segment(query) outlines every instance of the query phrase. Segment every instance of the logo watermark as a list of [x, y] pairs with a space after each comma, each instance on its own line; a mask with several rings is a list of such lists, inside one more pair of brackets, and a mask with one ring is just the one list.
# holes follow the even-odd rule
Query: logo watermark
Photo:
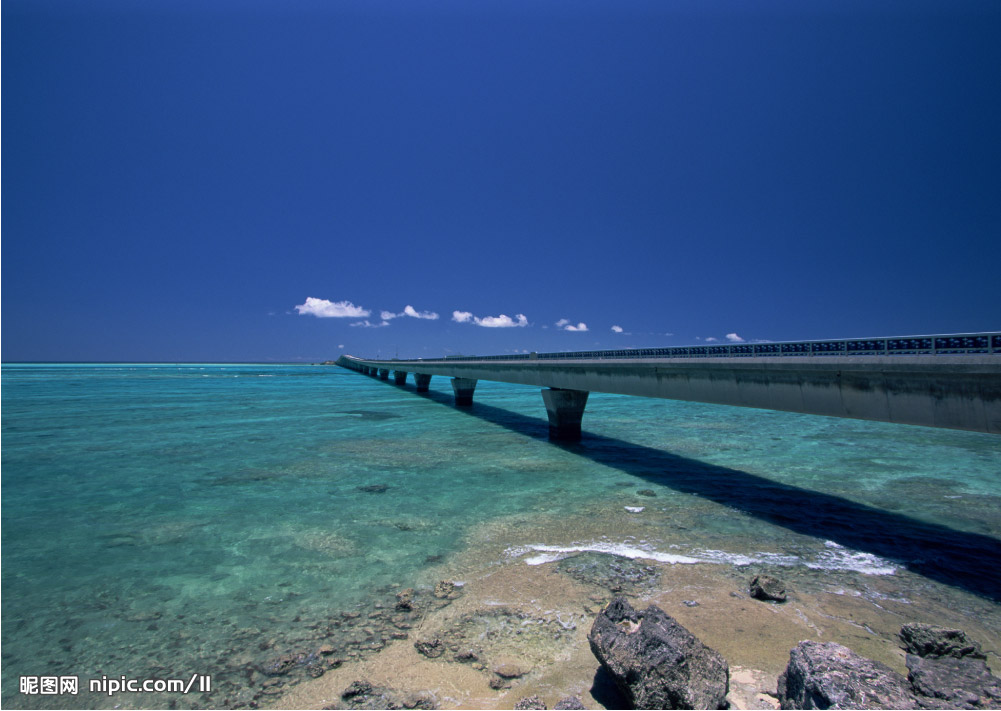
[[79, 680], [77, 676], [20, 676], [20, 693], [34, 695], [39, 694], [46, 695], [69, 694], [78, 694]]
[[[195, 673], [188, 679], [165, 678], [137, 679], [125, 676], [117, 677], [109, 677], [105, 675], [98, 679], [89, 679], [85, 688], [90, 692], [103, 693], [111, 696], [117, 693], [178, 693], [182, 694], [211, 692], [211, 676]], [[20, 693], [30, 695], [55, 695], [66, 694], [75, 695], [79, 693], [80, 684], [78, 676], [29, 676], [20, 676]]]

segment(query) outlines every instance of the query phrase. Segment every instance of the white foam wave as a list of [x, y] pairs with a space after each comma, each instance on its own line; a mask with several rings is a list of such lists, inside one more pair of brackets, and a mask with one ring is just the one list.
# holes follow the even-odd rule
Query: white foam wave
[[810, 560], [799, 556], [769, 552], [756, 552], [749, 555], [713, 549], [699, 549], [691, 551], [690, 555], [658, 551], [644, 541], [636, 544], [629, 540], [619, 543], [604, 540], [578, 543], [562, 546], [531, 544], [510, 548], [505, 552], [510, 558], [524, 558], [525, 563], [533, 566], [557, 561], [581, 552], [596, 552], [610, 554], [632, 559], [641, 559], [673, 564], [685, 564], [706, 563], [737, 566], [762, 565], [787, 567], [804, 566], [812, 569], [853, 571], [868, 575], [891, 575], [896, 572], [897, 564], [872, 554], [843, 547], [832, 541], [825, 542], [825, 548]]
[[563, 546], [555, 546], [535, 544], [508, 549], [507, 554], [512, 557], [519, 557], [535, 552], [541, 554], [524, 559], [528, 565], [537, 565], [562, 559], [574, 554], [584, 552], [597, 552], [610, 554], [633, 559], [643, 559], [666, 563], [692, 564], [702, 562], [698, 558], [661, 552], [651, 549], [622, 544], [599, 542], [590, 542]]
[[837, 570], [848, 570], [869, 575], [893, 575], [896, 571], [897, 565], [891, 561], [872, 554], [854, 550], [845, 547], [832, 541], [825, 541], [826, 550], [820, 552], [814, 561], [805, 561], [805, 565], [812, 569]]
[[694, 552], [705, 562], [743, 566], [758, 564], [765, 564], [779, 566], [795, 566], [801, 562], [799, 557], [768, 552], [758, 552], [748, 555], [712, 549], [701, 549]]

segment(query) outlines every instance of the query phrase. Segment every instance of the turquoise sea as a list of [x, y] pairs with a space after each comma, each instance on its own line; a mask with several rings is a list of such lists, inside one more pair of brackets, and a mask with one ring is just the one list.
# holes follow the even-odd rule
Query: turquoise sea
[[[1001, 439], [990, 435], [592, 393], [580, 445], [551, 444], [539, 389], [480, 381], [473, 408], [455, 408], [448, 379], [435, 377], [428, 395], [332, 366], [272, 365], [31, 364], [2, 366], [2, 705], [6, 708], [153, 706], [247, 707], [267, 676], [262, 670], [278, 655], [328, 642], [355, 656], [375, 652], [385, 643], [377, 629], [352, 627], [353, 614], [389, 604], [400, 587], [430, 586], [455, 559], [484, 565], [539, 564], [590, 549], [682, 565], [696, 560], [726, 566], [766, 566], [815, 585], [849, 584], [873, 595], [892, 579], [900, 595], [932, 597], [1001, 632]], [[189, 678], [193, 673], [212, 674], [212, 691], [184, 696], [31, 695], [18, 688], [21, 675], [75, 675], [81, 678]], [[587, 525], [546, 527], [548, 522], [576, 521], [587, 511]], [[637, 509], [638, 528], [629, 528], [626, 507]]]

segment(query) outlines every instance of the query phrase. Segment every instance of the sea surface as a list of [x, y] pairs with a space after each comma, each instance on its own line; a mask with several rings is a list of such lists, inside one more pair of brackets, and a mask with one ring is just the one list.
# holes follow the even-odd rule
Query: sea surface
[[[580, 445], [550, 444], [539, 389], [480, 381], [472, 408], [455, 408], [448, 378], [433, 377], [429, 394], [332, 366], [179, 364], [33, 364], [2, 366], [2, 704], [5, 708], [230, 707], [248, 706], [276, 658], [334, 639], [354, 656], [379, 652], [379, 631], [351, 625], [355, 617], [390, 604], [400, 588], [429, 586], [446, 573], [459, 582], [477, 566], [541, 565], [589, 550], [664, 563], [778, 570], [803, 585], [850, 586], [862, 594], [883, 595], [889, 580], [900, 599], [926, 596], [1001, 632], [1001, 438], [992, 435], [592, 393]], [[188, 678], [197, 673], [212, 676], [212, 690], [200, 694], [108, 696], [83, 690], [90, 678]], [[79, 695], [22, 694], [21, 676], [79, 676]]]

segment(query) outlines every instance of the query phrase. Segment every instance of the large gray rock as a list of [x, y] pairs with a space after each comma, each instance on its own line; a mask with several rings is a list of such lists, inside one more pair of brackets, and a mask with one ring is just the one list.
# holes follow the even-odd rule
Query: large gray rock
[[782, 709], [914, 709], [919, 707], [906, 679], [883, 664], [861, 657], [845, 647], [831, 642], [825, 643], [803, 641], [791, 650], [789, 664], [778, 680], [778, 696]]
[[902, 627], [899, 635], [904, 644], [905, 651], [910, 654], [928, 658], [938, 658], [942, 657], [986, 659], [977, 642], [970, 640], [962, 630], [945, 628], [921, 623], [908, 623]]
[[906, 662], [909, 672], [908, 677], [921, 705], [926, 708], [977, 709], [1001, 709], [1001, 679], [992, 675], [985, 662], [985, 657], [978, 643], [969, 639], [963, 631], [919, 623], [908, 623], [901, 628], [900, 637], [907, 651]]
[[908, 677], [921, 705], [926, 708], [973, 709], [1001, 709], [1001, 680], [992, 675], [982, 659], [970, 657], [964, 658], [949, 657], [923, 658], [908, 653], [906, 661], [909, 672]]
[[725, 709], [729, 683], [728, 665], [720, 654], [704, 645], [678, 622], [653, 604], [643, 611], [634, 610], [624, 597], [617, 597], [597, 616], [588, 636], [592, 652], [633, 707], [639, 709]]

